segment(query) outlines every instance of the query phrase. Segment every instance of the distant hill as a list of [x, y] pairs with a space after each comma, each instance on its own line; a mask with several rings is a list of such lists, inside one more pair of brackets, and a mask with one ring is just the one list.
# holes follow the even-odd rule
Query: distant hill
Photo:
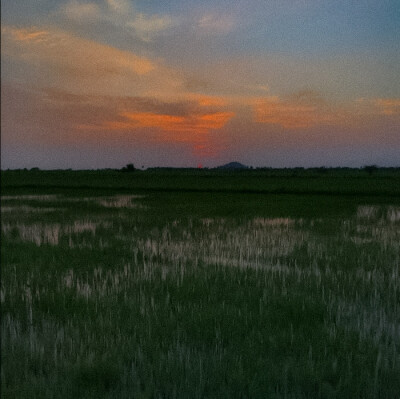
[[216, 168], [217, 169], [230, 169], [228, 170], [237, 169], [248, 169], [248, 166], [242, 164], [238, 162], [231, 162], [226, 164], [225, 164]]

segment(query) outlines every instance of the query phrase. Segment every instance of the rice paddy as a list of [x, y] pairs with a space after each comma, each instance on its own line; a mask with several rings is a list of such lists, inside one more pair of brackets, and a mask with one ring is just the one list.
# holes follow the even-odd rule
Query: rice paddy
[[397, 398], [400, 390], [400, 206], [397, 200], [327, 198], [323, 197], [233, 193], [108, 193], [88, 194], [85, 190], [54, 194], [29, 192], [1, 196], [2, 277], [0, 294], [2, 310], [2, 343], [1, 392], [3, 398], [369, 398]]

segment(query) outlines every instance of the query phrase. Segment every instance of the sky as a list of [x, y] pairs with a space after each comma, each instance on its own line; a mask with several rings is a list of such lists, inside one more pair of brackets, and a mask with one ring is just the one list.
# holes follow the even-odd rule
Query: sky
[[120, 168], [129, 163], [141, 168], [158, 166], [193, 167], [200, 165], [211, 168], [234, 160], [255, 167], [301, 167], [332, 166], [361, 167], [365, 165], [400, 166], [400, 2], [396, 0], [175, 0], [167, 1], [143, 0], [20, 0], [1, 2], [1, 168], [81, 169]]

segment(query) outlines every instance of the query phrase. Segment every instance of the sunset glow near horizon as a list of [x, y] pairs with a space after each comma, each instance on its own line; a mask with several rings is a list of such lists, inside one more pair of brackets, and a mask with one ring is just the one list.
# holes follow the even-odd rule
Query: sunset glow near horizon
[[173, 1], [163, 2], [148, 0], [23, 0], [2, 2], [1, 61], [2, 72], [1, 103], [1, 168], [119, 168], [130, 162], [137, 166], [212, 167], [235, 160], [253, 166], [289, 167], [336, 166], [358, 167], [370, 164], [382, 166], [400, 166], [400, 3], [396, 0], [321, 0]]

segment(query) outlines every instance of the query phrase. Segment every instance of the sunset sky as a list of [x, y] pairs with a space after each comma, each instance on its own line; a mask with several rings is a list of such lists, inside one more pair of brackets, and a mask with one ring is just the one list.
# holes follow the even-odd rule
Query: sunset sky
[[383, 166], [400, 166], [400, 2], [396, 0], [242, 0], [185, 1], [125, 0], [9, 0], [1, 3], [1, 168], [119, 168], [130, 162], [138, 167], [165, 166], [214, 166], [235, 160], [253, 166], [291, 167], [296, 166], [345, 166], [356, 167], [372, 164]]

